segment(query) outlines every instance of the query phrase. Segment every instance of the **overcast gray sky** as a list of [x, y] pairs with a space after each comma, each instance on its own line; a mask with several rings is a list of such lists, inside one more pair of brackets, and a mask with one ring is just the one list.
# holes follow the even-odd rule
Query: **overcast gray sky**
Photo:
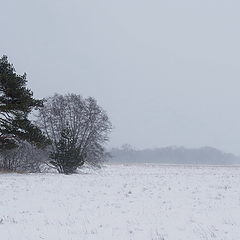
[[178, 145], [189, 147], [198, 147], [208, 145], [230, 152], [240, 154], [240, 16], [240, 1], [236, 0], [167, 0], [55, 0], [0, 0], [0, 20], [1, 24], [0, 39], [0, 55], [7, 54], [19, 73], [27, 72], [29, 84], [37, 97], [42, 98], [57, 92], [62, 93], [72, 92], [95, 97], [99, 103], [109, 114], [114, 127], [109, 146], [118, 146], [124, 143], [129, 143], [138, 148]]

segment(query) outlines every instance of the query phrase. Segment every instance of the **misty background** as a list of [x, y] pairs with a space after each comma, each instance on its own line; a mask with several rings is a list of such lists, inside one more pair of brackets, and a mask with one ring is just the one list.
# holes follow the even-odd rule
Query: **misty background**
[[103, 108], [107, 110], [114, 127], [108, 147], [118, 147], [125, 143], [129, 143], [139, 149], [162, 147], [172, 145], [196, 148], [203, 146], [211, 146], [240, 156], [240, 67], [240, 41], [239, 14], [240, 2], [236, 0], [204, 0], [200, 1], [186, 0], [161, 1], [157, 0], [124, 0], [120, 1], [106, 0], [97, 1], [65, 0], [43, 0], [39, 1], [25, 0], [0, 0], [1, 6], [0, 22], [1, 20], [0, 55], [6, 54], [13, 63], [18, 73], [28, 72], [28, 86], [33, 90], [35, 97], [42, 98], [57, 93], [66, 93], [70, 92], [95, 97]]

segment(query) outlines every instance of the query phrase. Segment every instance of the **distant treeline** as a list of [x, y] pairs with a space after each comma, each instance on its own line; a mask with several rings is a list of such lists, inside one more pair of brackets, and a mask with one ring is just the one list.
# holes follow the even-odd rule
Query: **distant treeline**
[[153, 149], [136, 150], [125, 144], [122, 148], [114, 148], [110, 151], [111, 157], [110, 162], [131, 163], [151, 163], [174, 164], [196, 164], [219, 165], [225, 165], [240, 164], [240, 157], [234, 155], [229, 153], [225, 153], [217, 149], [210, 147], [204, 147], [196, 149], [191, 149], [183, 147], [171, 147], [173, 146], [168, 147]]

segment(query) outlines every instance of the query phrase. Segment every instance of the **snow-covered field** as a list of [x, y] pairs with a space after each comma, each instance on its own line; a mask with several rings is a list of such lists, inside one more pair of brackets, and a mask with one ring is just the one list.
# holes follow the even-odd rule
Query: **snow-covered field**
[[68, 176], [56, 174], [0, 174], [0, 240], [36, 240], [40, 239], [55, 240], [185, 240], [240, 240], [240, 167], [205, 167], [142, 165], [109, 165], [98, 171]]

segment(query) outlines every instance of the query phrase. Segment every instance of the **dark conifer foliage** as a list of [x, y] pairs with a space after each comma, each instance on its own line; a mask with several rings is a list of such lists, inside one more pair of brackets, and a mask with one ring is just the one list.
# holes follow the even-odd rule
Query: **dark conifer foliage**
[[18, 141], [25, 140], [38, 146], [45, 146], [48, 142], [48, 141], [39, 128], [34, 125], [28, 118], [29, 113], [34, 109], [39, 108], [43, 106], [43, 101], [34, 99], [32, 91], [26, 87], [27, 82], [26, 78], [26, 74], [20, 75], [17, 74], [12, 64], [8, 60], [7, 56], [3, 56], [0, 60], [0, 150], [12, 149], [17, 146]]
[[60, 135], [61, 135], [59, 140], [56, 144], [56, 151], [51, 153], [50, 157], [54, 160], [49, 162], [58, 169], [60, 173], [70, 174], [76, 171], [78, 167], [82, 166], [84, 163], [85, 158], [81, 154], [80, 148], [76, 146], [76, 140], [75, 140], [70, 128], [66, 128], [61, 131]]

